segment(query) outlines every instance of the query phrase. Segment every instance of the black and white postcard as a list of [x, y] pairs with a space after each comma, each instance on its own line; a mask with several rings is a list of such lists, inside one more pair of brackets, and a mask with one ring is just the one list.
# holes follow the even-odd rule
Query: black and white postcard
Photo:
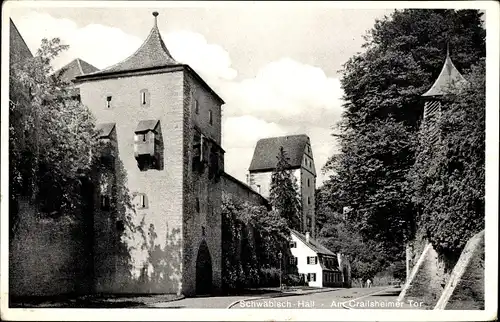
[[439, 2], [264, 2], [8, 1], [2, 6], [2, 44], [1, 179], [1, 313], [4, 320], [315, 320], [402, 320], [487, 321], [496, 319], [498, 292], [498, 225], [499, 3], [487, 1]]

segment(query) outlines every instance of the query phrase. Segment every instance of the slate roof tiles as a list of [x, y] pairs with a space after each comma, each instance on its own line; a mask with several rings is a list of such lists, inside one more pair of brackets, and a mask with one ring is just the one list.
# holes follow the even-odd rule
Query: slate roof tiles
[[114, 65], [92, 74], [93, 75], [130, 71], [149, 68], [164, 67], [170, 65], [180, 66], [180, 64], [172, 57], [163, 40], [157, 25], [157, 13], [154, 11], [155, 20], [153, 28], [152, 28], [148, 37], [138, 50], [133, 54], [124, 60]]
[[274, 169], [277, 163], [277, 158], [281, 145], [283, 147], [289, 160], [290, 168], [297, 168], [301, 166], [306, 146], [309, 141], [309, 137], [303, 134], [301, 135], [293, 135], [277, 137], [267, 138], [262, 139], [257, 142], [256, 146], [249, 170], [250, 171], [268, 171]]

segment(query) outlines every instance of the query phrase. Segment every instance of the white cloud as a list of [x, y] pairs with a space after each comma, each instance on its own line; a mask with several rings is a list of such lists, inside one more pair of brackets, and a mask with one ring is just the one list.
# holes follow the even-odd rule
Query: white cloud
[[[69, 45], [69, 49], [61, 54], [54, 62], [54, 68], [58, 68], [78, 57], [92, 64], [101, 69], [116, 64], [131, 55], [138, 49], [145, 39], [130, 35], [118, 28], [97, 24], [90, 24], [79, 28], [72, 20], [61, 18], [55, 18], [48, 14], [30, 11], [20, 16], [14, 18], [14, 22], [20, 31], [32, 52], [36, 52], [43, 38], [60, 38], [63, 44]], [[170, 52], [177, 61], [188, 64], [200, 74], [210, 85], [217, 87], [219, 80], [230, 80], [236, 77], [237, 73], [231, 66], [230, 54], [220, 46], [213, 44], [209, 44], [203, 35], [188, 31], [175, 31], [170, 33], [161, 33]]]
[[54, 68], [56, 69], [61, 67], [75, 58], [80, 58], [94, 65], [99, 68], [104, 68], [124, 59], [134, 52], [143, 41], [137, 37], [124, 33], [121, 29], [97, 24], [91, 24], [80, 28], [72, 21], [68, 19], [54, 18], [48, 14], [31, 11], [23, 15], [13, 19], [30, 49], [35, 53], [44, 37], [49, 39], [57, 37], [60, 38], [62, 44], [69, 45], [69, 49], [61, 54], [54, 62]]
[[165, 35], [164, 40], [171, 54], [177, 61], [188, 64], [195, 70], [210, 84], [217, 87], [219, 80], [231, 80], [235, 78], [237, 74], [236, 70], [231, 67], [231, 60], [228, 52], [218, 45], [208, 43], [204, 36], [198, 33], [187, 31], [176, 31]]
[[[226, 150], [227, 164], [226, 168], [239, 178], [243, 178], [250, 163], [253, 150], [258, 139], [265, 137], [295, 134], [306, 134], [310, 137], [316, 166], [318, 184], [322, 183], [326, 177], [321, 170], [328, 159], [336, 149], [335, 140], [331, 135], [332, 131], [331, 127], [339, 120], [342, 109], [342, 92], [340, 81], [336, 78], [327, 77], [321, 69], [285, 58], [268, 64], [259, 71], [256, 77], [236, 82], [223, 82], [219, 84], [222, 95], [226, 102], [224, 110], [230, 122], [223, 127], [224, 146]], [[249, 133], [240, 137], [241, 131]]]
[[[244, 180], [257, 140], [264, 137], [303, 133], [310, 135], [314, 154], [319, 183], [323, 180], [320, 170], [335, 148], [330, 128], [340, 117], [342, 92], [339, 79], [327, 76], [320, 68], [300, 63], [289, 58], [280, 59], [263, 66], [253, 78], [236, 81], [237, 71], [233, 68], [229, 53], [221, 46], [209, 43], [203, 35], [188, 31], [177, 31], [166, 34], [162, 33], [164, 40], [172, 55], [177, 61], [188, 64], [202, 76], [225, 100], [223, 127], [223, 146], [226, 151], [226, 170], [239, 179]], [[33, 53], [38, 47], [42, 38], [58, 37], [71, 47], [53, 63], [56, 69], [78, 57], [100, 68], [111, 66], [126, 58], [137, 50], [144, 40], [128, 34], [117, 28], [93, 23], [79, 28], [72, 20], [55, 18], [47, 14], [30, 11], [20, 16], [14, 16], [13, 20]]]
[[267, 121], [288, 124], [300, 123], [313, 125], [324, 124], [331, 124], [340, 116], [342, 91], [340, 85], [340, 81], [336, 78], [327, 77], [322, 69], [300, 63], [288, 58], [285, 58], [265, 65], [258, 73], [256, 77], [238, 82], [229, 83], [222, 88], [222, 94], [227, 103], [226, 111], [232, 115], [243, 115], [248, 114], [257, 115]]
[[281, 126], [275, 123], [269, 123], [249, 115], [234, 117], [225, 117], [222, 124], [223, 128], [223, 146], [226, 151], [225, 158], [225, 170], [238, 179], [245, 182], [245, 177], [251, 161], [256, 143], [261, 138], [285, 135], [288, 133]]

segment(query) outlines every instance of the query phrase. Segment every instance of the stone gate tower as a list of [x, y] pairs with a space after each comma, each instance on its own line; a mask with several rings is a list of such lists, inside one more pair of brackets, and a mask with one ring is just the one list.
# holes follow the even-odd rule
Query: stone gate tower
[[[101, 140], [111, 142], [115, 152], [109, 167], [112, 179], [101, 176], [102, 181], [96, 194], [94, 221], [94, 276], [96, 292], [125, 293], [175, 293], [187, 295], [216, 292], [221, 286], [221, 221], [220, 217], [221, 189], [220, 177], [224, 167], [224, 152], [221, 146], [221, 109], [224, 102], [192, 68], [176, 61], [165, 46], [157, 25], [158, 12], [153, 12], [154, 24], [147, 39], [133, 55], [108, 68], [76, 78], [82, 103], [88, 107], [96, 118], [101, 134]], [[126, 205], [128, 197], [132, 203], [131, 208]]]

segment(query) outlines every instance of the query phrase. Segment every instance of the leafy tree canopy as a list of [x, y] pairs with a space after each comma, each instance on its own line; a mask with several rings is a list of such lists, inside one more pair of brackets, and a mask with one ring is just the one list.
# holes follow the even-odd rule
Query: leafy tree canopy
[[340, 153], [331, 157], [324, 170], [334, 173], [329, 181], [339, 190], [329, 194], [345, 206], [353, 207], [352, 220], [363, 239], [377, 241], [386, 249], [403, 255], [404, 243], [414, 235], [416, 206], [412, 197], [412, 190], [408, 181], [408, 176], [415, 162], [415, 154], [418, 143], [417, 134], [423, 109], [421, 95], [430, 88], [442, 68], [446, 53], [446, 48], [449, 43], [452, 60], [460, 71], [464, 72], [485, 56], [485, 33], [481, 19], [482, 13], [476, 10], [431, 10], [411, 9], [397, 11], [375, 23], [374, 27], [367, 34], [364, 52], [354, 56], [345, 64], [341, 81], [345, 96], [344, 112], [336, 134], [340, 147]]
[[51, 40], [43, 39], [35, 57], [11, 66], [10, 77], [9, 116], [10, 120], [9, 133], [10, 165], [10, 194], [12, 202], [21, 196], [29, 198], [46, 214], [74, 214], [82, 205], [81, 191], [82, 183], [80, 179], [88, 175], [93, 163], [92, 153], [98, 146], [94, 120], [89, 110], [75, 98], [67, 84], [53, 74], [51, 63], [58, 54], [68, 48], [56, 38]]

